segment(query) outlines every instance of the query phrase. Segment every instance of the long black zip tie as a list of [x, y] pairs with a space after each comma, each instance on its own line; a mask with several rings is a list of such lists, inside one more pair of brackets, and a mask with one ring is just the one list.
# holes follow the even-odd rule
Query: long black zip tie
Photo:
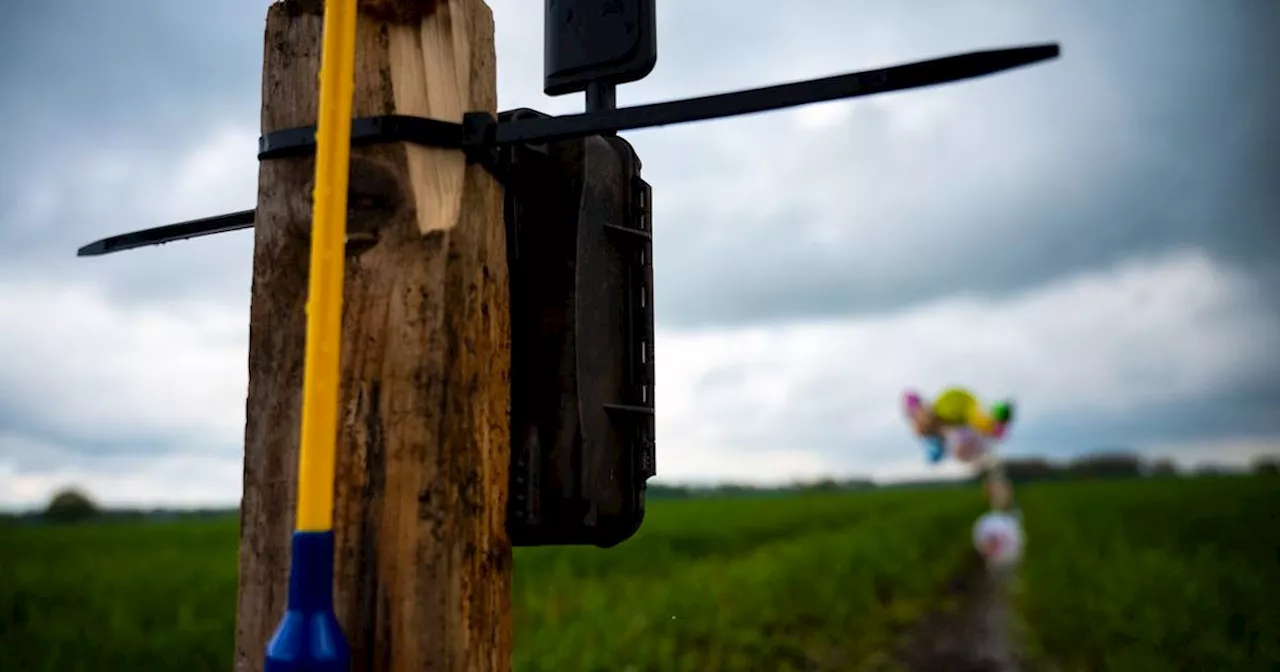
[[[874, 70], [715, 95], [601, 111], [552, 117], [517, 119], [499, 122], [486, 112], [468, 112], [461, 123], [401, 115], [356, 118], [352, 123], [352, 147], [399, 142], [466, 151], [469, 159], [500, 175], [494, 150], [505, 146], [541, 143], [748, 114], [943, 84], [997, 73], [1059, 57], [1061, 48], [1056, 44], [1039, 45], [973, 52]], [[77, 256], [91, 256], [253, 227], [254, 210], [244, 211], [153, 228], [103, 239], [80, 248]], [[315, 126], [305, 126], [267, 133], [259, 139], [259, 160], [300, 157], [315, 151]]]
[[255, 211], [251, 209], [216, 216], [192, 220], [119, 235], [103, 239], [81, 247], [76, 256], [97, 256], [130, 249], [254, 227]]
[[[1060, 51], [1058, 45], [1041, 45], [968, 53], [874, 70], [741, 91], [595, 112], [497, 122], [486, 113], [469, 113], [463, 124], [401, 115], [356, 118], [351, 131], [353, 146], [392, 142], [406, 142], [433, 147], [472, 150], [520, 144], [531, 144], [757, 113], [804, 105], [937, 85], [993, 74], [1057, 57]], [[299, 156], [315, 152], [315, 125], [270, 132], [259, 140], [259, 160]]]

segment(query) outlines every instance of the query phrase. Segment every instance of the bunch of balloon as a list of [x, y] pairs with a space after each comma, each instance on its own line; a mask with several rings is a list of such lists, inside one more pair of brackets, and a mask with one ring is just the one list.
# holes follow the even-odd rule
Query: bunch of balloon
[[998, 402], [989, 411], [984, 409], [973, 394], [961, 388], [949, 388], [928, 405], [916, 392], [907, 392], [905, 396], [905, 408], [916, 434], [926, 442], [928, 460], [932, 463], [940, 462], [949, 455], [962, 463], [973, 463], [988, 455], [992, 445], [1002, 439], [1013, 418], [1013, 404], [1009, 401]]
[[926, 442], [926, 459], [934, 465], [949, 457], [963, 464], [975, 464], [984, 471], [983, 488], [991, 509], [976, 521], [972, 534], [975, 547], [992, 571], [1007, 571], [1016, 566], [1021, 557], [1024, 541], [1020, 517], [1014, 502], [1012, 488], [1005, 475], [994, 446], [1005, 438], [1007, 430], [1013, 419], [1013, 401], [1000, 401], [986, 410], [971, 392], [962, 388], [951, 388], [943, 391], [932, 403], [927, 403], [918, 393], [908, 391], [904, 396], [905, 409], [916, 435]]

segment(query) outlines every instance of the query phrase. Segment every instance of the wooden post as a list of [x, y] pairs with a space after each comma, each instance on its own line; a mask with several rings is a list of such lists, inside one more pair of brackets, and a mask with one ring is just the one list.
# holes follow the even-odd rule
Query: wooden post
[[[396, 144], [358, 149], [352, 153], [342, 357], [342, 407], [336, 483], [336, 610], [352, 648], [353, 670], [509, 670], [511, 648], [509, 612], [511, 552], [504, 525], [507, 492], [509, 331], [507, 274], [500, 188], [484, 168], [466, 165], [462, 152]], [[262, 161], [260, 168], [253, 275], [235, 670], [260, 671], [264, 648], [283, 612], [294, 504], [304, 346], [313, 158]], [[458, 121], [467, 110], [497, 110], [492, 15], [483, 0], [362, 0], [357, 43], [354, 115], [409, 114]], [[270, 7], [266, 26], [261, 124], [263, 132], [315, 123], [322, 14], [320, 0], [283, 0]]]

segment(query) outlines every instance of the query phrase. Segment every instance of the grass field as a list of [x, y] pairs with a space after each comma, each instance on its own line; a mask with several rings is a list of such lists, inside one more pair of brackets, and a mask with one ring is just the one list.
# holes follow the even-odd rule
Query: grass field
[[[639, 536], [616, 549], [517, 549], [514, 598], [517, 671], [866, 669], [884, 664], [900, 629], [939, 604], [941, 588], [966, 560], [970, 526], [985, 504], [975, 489], [809, 495], [775, 498], [656, 502]], [[1198, 480], [1039, 485], [1021, 490], [1030, 545], [1018, 601], [1037, 660], [1069, 670], [1274, 670], [1280, 663], [1280, 599], [1280, 524], [1280, 479], [1219, 478]], [[235, 520], [194, 522], [109, 524], [62, 528], [0, 528], [0, 670], [228, 670], [234, 629], [236, 535]]]
[[1180, 481], [1160, 480], [1140, 482], [1055, 484], [1028, 488], [1022, 498], [1029, 544], [1023, 574], [1026, 588], [1019, 605], [1030, 629], [1031, 649], [1063, 670], [1280, 670], [1280, 478], [1207, 478]]

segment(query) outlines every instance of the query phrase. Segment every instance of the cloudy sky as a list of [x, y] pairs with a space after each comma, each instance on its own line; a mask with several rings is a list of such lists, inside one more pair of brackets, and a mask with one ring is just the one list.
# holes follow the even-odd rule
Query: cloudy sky
[[[985, 397], [1014, 396], [1021, 412], [1005, 452], [1062, 457], [1119, 445], [1193, 464], [1208, 460], [1241, 463], [1280, 444], [1280, 96], [1273, 74], [1280, 55], [1280, 5], [1270, 0], [1064, 0], [1037, 2], [666, 0], [658, 3], [660, 59], [649, 79], [619, 89], [619, 104], [635, 104], [865, 69], [970, 50], [1058, 40], [1064, 55], [1055, 62], [961, 84], [744, 118], [630, 133], [655, 192], [659, 472], [663, 482], [734, 480], [767, 483], [822, 476], [914, 477], [956, 471], [927, 467], [899, 412], [900, 393], [909, 386], [930, 395], [948, 383], [966, 384]], [[242, 232], [86, 260], [73, 257], [79, 245], [113, 233], [252, 207], [255, 194], [261, 43], [267, 1], [50, 0], [4, 8], [0, 28], [0, 385], [0, 508], [39, 505], [57, 487], [75, 482], [111, 504], [228, 504], [240, 495], [252, 233]], [[541, 93], [541, 2], [491, 0], [497, 27], [499, 105], [568, 113], [582, 108], [580, 97], [548, 98]]]

